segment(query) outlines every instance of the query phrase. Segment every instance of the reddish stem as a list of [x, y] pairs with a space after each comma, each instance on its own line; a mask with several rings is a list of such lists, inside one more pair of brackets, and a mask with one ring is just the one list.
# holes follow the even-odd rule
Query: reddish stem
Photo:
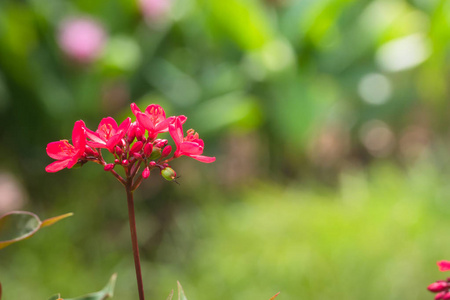
[[132, 187], [132, 179], [128, 178], [125, 186], [127, 195], [128, 210], [130, 229], [132, 245], [135, 265], [137, 284], [138, 285], [139, 297], [140, 300], [144, 300], [144, 294], [142, 277], [140, 261], [138, 244], [136, 230], [136, 224], [134, 207], [134, 203]]

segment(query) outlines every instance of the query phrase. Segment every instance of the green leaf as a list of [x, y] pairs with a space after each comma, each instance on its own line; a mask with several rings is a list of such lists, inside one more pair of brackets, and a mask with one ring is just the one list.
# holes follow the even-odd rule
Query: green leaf
[[62, 299], [60, 296], [60, 294], [58, 294], [53, 296], [48, 300], [55, 300]]
[[12, 211], [0, 217], [0, 249], [14, 243], [28, 238], [35, 234], [40, 228], [52, 225], [60, 220], [68, 217], [73, 215], [73, 213], [69, 213], [41, 221], [38, 216], [30, 212], [22, 211]]
[[[61, 298], [61, 300], [105, 300], [113, 297], [115, 284], [117, 276], [115, 272], [111, 277], [106, 286], [100, 291], [83, 296], [75, 298]], [[59, 295], [57, 295], [52, 297], [48, 300], [58, 300]]]
[[178, 289], [178, 300], [187, 300], [186, 295], [185, 297], [184, 291], [179, 281], [177, 281]]

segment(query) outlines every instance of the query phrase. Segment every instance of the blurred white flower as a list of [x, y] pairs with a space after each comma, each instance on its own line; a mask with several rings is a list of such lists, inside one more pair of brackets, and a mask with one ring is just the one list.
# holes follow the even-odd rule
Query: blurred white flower
[[80, 63], [89, 63], [94, 61], [101, 55], [106, 39], [106, 34], [101, 24], [91, 18], [85, 17], [80, 17], [78, 18], [70, 18], [63, 21], [60, 26], [59, 30], [58, 43], [63, 52], [70, 58]]

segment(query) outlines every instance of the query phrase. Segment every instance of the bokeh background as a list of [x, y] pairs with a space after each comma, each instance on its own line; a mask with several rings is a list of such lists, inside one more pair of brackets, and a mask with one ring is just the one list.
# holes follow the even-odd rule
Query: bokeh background
[[180, 177], [180, 186], [165, 181], [155, 171], [136, 194], [137, 217], [147, 299], [165, 299], [179, 279], [189, 299], [267, 299], [281, 290], [280, 299], [431, 299], [425, 286], [444, 275], [438, 273], [435, 261], [450, 258], [450, 159], [449, 118], [450, 2], [443, 0], [86, 0], [0, 0], [0, 213], [18, 209], [33, 211], [44, 219], [71, 211], [76, 215], [44, 230], [31, 239], [0, 251], [0, 275], [5, 299], [45, 299], [60, 291], [64, 297], [74, 297], [100, 289], [112, 273], [119, 272], [115, 299], [137, 299], [124, 190], [116, 180], [95, 164], [47, 175], [43, 168], [53, 161], [44, 152], [47, 142], [69, 138], [75, 120], [82, 119], [94, 130], [102, 117], [111, 116], [120, 121], [130, 115], [129, 103], [136, 102], [142, 109], [153, 102], [164, 106], [168, 115], [188, 115], [187, 127], [195, 128], [206, 143], [204, 154], [218, 157], [214, 164], [203, 164], [186, 157], [172, 163]]

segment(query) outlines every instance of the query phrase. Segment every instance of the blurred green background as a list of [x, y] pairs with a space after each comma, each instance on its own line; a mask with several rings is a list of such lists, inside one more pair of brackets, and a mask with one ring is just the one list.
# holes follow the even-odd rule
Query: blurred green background
[[58, 291], [65, 297], [73, 297], [100, 289], [115, 271], [118, 275], [115, 299], [137, 299], [124, 190], [115, 180], [95, 164], [50, 175], [43, 170], [52, 160], [44, 152], [48, 142], [69, 138], [75, 121], [82, 118], [92, 130], [103, 117], [111, 116], [121, 121], [130, 114], [129, 104], [134, 101], [143, 109], [150, 103], [162, 104], [168, 115], [184, 114], [189, 117], [184, 129], [195, 128], [206, 143], [204, 155], [217, 156], [217, 162], [207, 165], [185, 157], [172, 163], [180, 177], [180, 186], [166, 182], [155, 172], [136, 194], [138, 229], [147, 299], [165, 299], [179, 279], [189, 299], [268, 299], [280, 290], [279, 299], [431, 299], [425, 286], [445, 275], [437, 272], [435, 261], [450, 258], [450, 202], [449, 119], [450, 1], [441, 0], [185, 0], [0, 0], [0, 214], [15, 209], [34, 211], [43, 219], [71, 211], [76, 215], [38, 233], [33, 239], [3, 249], [0, 254], [0, 280], [4, 288], [4, 299], [46, 299]]

